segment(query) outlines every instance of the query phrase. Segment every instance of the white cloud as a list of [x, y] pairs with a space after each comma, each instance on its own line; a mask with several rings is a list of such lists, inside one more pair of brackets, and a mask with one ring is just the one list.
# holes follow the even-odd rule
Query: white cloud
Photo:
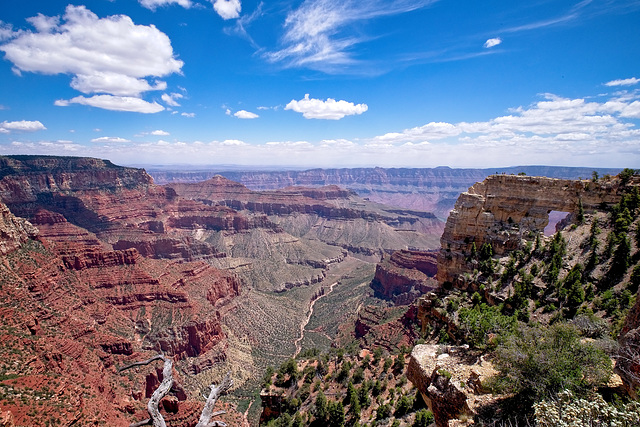
[[192, 2], [189, 0], [139, 0], [139, 2], [142, 6], [151, 10], [155, 10], [157, 7], [161, 7], [173, 4], [177, 4], [185, 8], [189, 8], [192, 6]]
[[166, 136], [170, 135], [170, 133], [162, 130], [155, 130], [149, 133], [152, 135], [157, 136]]
[[34, 26], [38, 32], [45, 33], [49, 33], [53, 31], [59, 24], [59, 17], [48, 17], [43, 15], [40, 13], [34, 17], [29, 18], [25, 19]]
[[163, 106], [155, 102], [151, 103], [139, 98], [131, 97], [126, 97], [107, 95], [96, 95], [89, 98], [80, 96], [67, 100], [58, 100], [53, 103], [57, 106], [68, 106], [71, 104], [76, 104], [85, 105], [108, 110], [117, 111], [145, 113], [155, 113], [165, 110]]
[[130, 96], [139, 97], [142, 92], [160, 90], [165, 90], [167, 86], [165, 81], [156, 81], [154, 87], [145, 79], [140, 79], [122, 74], [114, 73], [107, 73], [97, 71], [90, 75], [76, 75], [72, 80], [71, 87], [86, 94], [95, 93], [105, 93], [120, 96]]
[[12, 38], [17, 36], [16, 32], [14, 32], [11, 24], [4, 23], [1, 19], [0, 21], [0, 42], [11, 39]]
[[231, 114], [232, 116], [232, 113], [230, 109], [228, 108], [227, 109], [226, 107], [225, 114], [230, 116]]
[[[508, 147], [514, 153], [495, 153], [502, 158], [521, 156], [519, 162], [531, 164], [534, 158], [529, 156], [547, 151], [548, 158], [554, 158], [554, 153], [569, 151], [565, 156], [570, 156], [570, 150], [587, 153], [586, 147], [596, 152], [611, 151], [611, 146], [631, 142], [640, 147], [640, 131], [631, 123], [623, 121], [623, 118], [640, 118], [640, 100], [623, 102], [616, 98], [603, 103], [588, 102], [583, 99], [568, 99], [546, 94], [544, 99], [527, 108], [519, 107], [511, 110], [511, 114], [494, 118], [485, 122], [432, 123], [398, 132], [389, 133], [373, 138], [370, 142], [374, 144], [387, 144], [398, 147], [421, 142], [442, 141], [433, 147], [454, 146], [461, 150], [468, 150], [460, 146], [461, 143], [480, 153], [487, 150], [492, 150], [502, 147]], [[542, 153], [537, 159], [543, 160]], [[636, 148], [636, 155], [640, 154]]]
[[241, 110], [234, 113], [235, 118], [236, 117], [242, 119], [254, 119], [259, 117], [260, 116], [256, 114], [245, 110]]
[[40, 121], [30, 121], [22, 120], [20, 121], [14, 121], [10, 122], [6, 121], [0, 123], [0, 133], [8, 133], [12, 131], [29, 132], [33, 132], [47, 129]]
[[495, 37], [497, 38], [491, 38], [487, 40], [484, 44], [484, 47], [487, 48], [491, 48], [501, 44], [502, 43], [502, 39], [499, 37]]
[[214, 10], [225, 20], [231, 19], [238, 18], [241, 11], [241, 4], [240, 0], [215, 0], [213, 3]]
[[3, 154], [59, 154], [62, 149], [77, 155], [107, 158], [118, 164], [131, 164], [133, 158], [139, 164], [173, 164], [178, 157], [183, 163], [198, 164], [230, 164], [250, 166], [341, 167], [379, 166], [384, 167], [433, 167], [444, 164], [454, 167], [489, 167], [510, 165], [543, 164], [566, 166], [640, 167], [640, 134], [634, 114], [640, 116], [640, 93], [614, 94], [608, 98], [599, 97], [570, 99], [548, 94], [533, 104], [510, 109], [507, 114], [475, 122], [431, 122], [402, 131], [390, 132], [368, 139], [285, 140], [268, 142], [229, 140], [208, 142], [196, 141], [106, 143], [81, 146], [73, 143], [60, 141], [11, 141], [3, 145]]
[[193, 113], [188, 113], [185, 112], [181, 113], [181, 115], [182, 116], [190, 118], [196, 117], [194, 116], [197, 114]]
[[352, 31], [358, 22], [380, 17], [405, 13], [427, 6], [437, 0], [344, 0], [340, 1], [330, 0], [305, 0], [299, 8], [290, 12], [285, 21], [285, 33], [281, 39], [282, 49], [264, 54], [271, 62], [283, 62], [289, 66], [306, 66], [332, 72], [336, 66], [344, 66], [356, 62], [352, 55], [353, 47], [370, 38]]
[[172, 93], [170, 94], [164, 94], [160, 97], [166, 104], [172, 107], [177, 107], [181, 105], [176, 100], [181, 99], [185, 96], [179, 93]]
[[91, 142], [96, 143], [127, 143], [132, 141], [123, 138], [117, 137], [100, 137], [98, 138], [92, 139]]
[[610, 81], [604, 84], [607, 86], [627, 86], [634, 85], [640, 83], [640, 79], [633, 77], [634, 78], [621, 79]]
[[301, 101], [292, 100], [285, 106], [285, 110], [292, 110], [299, 113], [302, 113], [305, 118], [310, 119], [321, 119], [338, 120], [348, 115], [358, 115], [367, 111], [369, 107], [365, 104], [356, 104], [342, 100], [338, 101], [334, 99], [329, 98], [325, 101], [318, 99], [310, 99], [309, 94], [305, 94], [305, 97]]
[[[166, 83], [156, 78], [180, 72], [184, 62], [175, 58], [169, 38], [154, 26], [135, 25], [129, 16], [123, 15], [100, 18], [84, 6], [68, 5], [62, 18], [39, 15], [28, 19], [36, 30], [20, 32], [0, 48], [5, 54], [5, 58], [12, 62], [17, 73], [28, 72], [47, 74], [74, 74], [71, 84], [73, 88], [86, 94], [100, 93], [122, 97], [139, 97], [142, 92], [166, 89]], [[153, 83], [148, 82], [147, 78], [153, 78]], [[103, 108], [97, 103], [93, 103], [98, 107]]]

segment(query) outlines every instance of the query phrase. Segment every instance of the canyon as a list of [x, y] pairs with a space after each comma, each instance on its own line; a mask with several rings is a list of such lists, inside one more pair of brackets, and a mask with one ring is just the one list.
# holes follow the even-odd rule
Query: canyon
[[[163, 378], [160, 366], [147, 366], [121, 375], [117, 368], [161, 353], [174, 359], [176, 384], [161, 407], [169, 426], [194, 426], [202, 406], [200, 394], [230, 371], [236, 385], [232, 396], [219, 404], [229, 425], [245, 425], [258, 419], [255, 389], [264, 369], [311, 349], [328, 350], [332, 347], [352, 344], [394, 352], [445, 331], [452, 340], [460, 339], [458, 328], [447, 312], [451, 301], [461, 299], [460, 292], [483, 292], [483, 298], [504, 301], [508, 297], [480, 288], [470, 255], [487, 243], [497, 261], [523, 248], [548, 225], [551, 210], [570, 214], [560, 226], [574, 223], [581, 209], [588, 214], [616, 203], [628, 189], [617, 180], [577, 180], [500, 174], [488, 175], [488, 170], [430, 170], [370, 169], [258, 172], [153, 171], [118, 166], [101, 159], [36, 156], [0, 156], [0, 311], [4, 319], [0, 327], [0, 396], [4, 418], [18, 425], [129, 424], [146, 418], [145, 402]], [[438, 348], [416, 346], [407, 373], [437, 415], [439, 426], [458, 414], [446, 402], [461, 389], [437, 369], [464, 363], [465, 347]], [[639, 327], [637, 305], [625, 323], [622, 343], [635, 352]], [[474, 383], [490, 369], [476, 353], [472, 365], [483, 368], [470, 380], [466, 367], [454, 381]], [[543, 168], [551, 175], [590, 176], [591, 169]], [[624, 371], [636, 373], [638, 364], [633, 360]], [[466, 414], [474, 414], [475, 403], [466, 403]], [[533, 167], [508, 169], [520, 172], [541, 170]], [[444, 364], [438, 352], [451, 358]]]
[[[376, 204], [335, 186], [257, 192], [218, 176], [202, 183], [159, 185], [142, 169], [121, 167], [101, 159], [36, 156], [0, 156], [0, 246], [3, 256], [2, 271], [3, 355], [0, 371], [4, 404], [17, 424], [84, 424], [105, 420], [112, 425], [125, 425], [145, 417], [144, 402], [162, 378], [161, 371], [151, 365], [137, 374], [119, 375], [116, 367], [160, 353], [175, 359], [175, 401], [163, 409], [174, 425], [189, 425], [198, 413], [196, 396], [208, 385], [220, 380], [223, 372], [231, 370], [237, 387], [250, 387], [265, 366], [293, 355], [299, 346], [332, 344], [327, 326], [336, 333], [338, 326], [356, 315], [359, 302], [366, 297], [376, 261], [400, 249], [434, 250], [444, 225], [434, 214]], [[337, 290], [319, 301], [314, 319], [307, 318], [307, 306], [331, 282]], [[315, 325], [329, 307], [341, 309], [346, 318], [335, 318], [321, 330]], [[228, 405], [227, 422], [241, 416]], [[36, 412], [51, 413], [51, 417], [37, 421]], [[341, 300], [339, 296], [358, 290], [352, 298]], [[43, 388], [54, 394], [41, 399]]]
[[477, 182], [481, 181], [491, 174], [516, 174], [523, 173], [530, 176], [543, 176], [552, 178], [571, 179], [588, 178], [596, 170], [601, 176], [617, 174], [621, 169], [535, 166], [522, 166], [479, 169], [454, 169], [447, 167], [425, 168], [353, 168], [297, 170], [282, 171], [264, 170], [221, 169], [214, 166], [208, 167], [164, 167], [150, 166], [145, 168], [157, 184], [165, 184], [177, 182], [202, 182], [218, 174], [254, 190], [270, 190], [283, 188], [289, 186], [302, 186], [313, 187], [335, 185], [354, 191], [361, 197], [391, 206], [435, 213], [438, 218], [444, 221], [453, 207], [459, 195]]

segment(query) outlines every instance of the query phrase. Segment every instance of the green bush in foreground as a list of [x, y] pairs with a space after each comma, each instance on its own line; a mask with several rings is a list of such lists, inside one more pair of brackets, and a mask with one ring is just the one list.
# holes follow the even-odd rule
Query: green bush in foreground
[[612, 362], [606, 353], [595, 343], [582, 341], [577, 328], [569, 323], [557, 323], [547, 328], [522, 325], [511, 335], [506, 337], [496, 350], [496, 364], [499, 374], [491, 380], [489, 385], [499, 391], [514, 393], [532, 402], [555, 396], [564, 390], [579, 393], [584, 393], [608, 381], [612, 373]]

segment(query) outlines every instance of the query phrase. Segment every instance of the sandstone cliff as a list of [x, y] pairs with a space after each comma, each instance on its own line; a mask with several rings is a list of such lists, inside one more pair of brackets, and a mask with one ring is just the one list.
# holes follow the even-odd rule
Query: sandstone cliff
[[[221, 317], [229, 301], [240, 295], [241, 281], [235, 274], [215, 268], [205, 261], [225, 256], [213, 247], [192, 238], [194, 225], [238, 232], [252, 226], [229, 208], [208, 206], [177, 198], [174, 193], [152, 184], [152, 179], [142, 170], [118, 167], [107, 161], [77, 158], [13, 156], [0, 158], [0, 314], [0, 338], [11, 346], [0, 346], [0, 387], [3, 409], [9, 409], [18, 425], [34, 425], [36, 407], [49, 415], [36, 422], [64, 425], [74, 423], [85, 425], [99, 421], [114, 425], [128, 425], [134, 413], [144, 414], [145, 375], [124, 377], [116, 372], [116, 366], [161, 351], [179, 361], [182, 372], [199, 372], [215, 363], [220, 364], [227, 359], [227, 344]], [[199, 414], [199, 403], [192, 401], [180, 405], [184, 410], [173, 417], [189, 425]], [[181, 401], [187, 398], [185, 394], [176, 393]]]
[[612, 204], [619, 201], [618, 186], [616, 181], [596, 183], [584, 180], [565, 180], [549, 178], [508, 175], [492, 175], [480, 183], [476, 184], [460, 195], [447, 221], [441, 240], [441, 248], [438, 257], [438, 281], [442, 284], [447, 282], [462, 286], [462, 275], [472, 272], [472, 268], [466, 261], [467, 256], [471, 253], [473, 244], [479, 250], [483, 244], [488, 243], [496, 255], [504, 255], [522, 246], [524, 238], [532, 239], [536, 233], [542, 233], [549, 220], [549, 212], [553, 210], [577, 214], [579, 202], [587, 212], [603, 204]]

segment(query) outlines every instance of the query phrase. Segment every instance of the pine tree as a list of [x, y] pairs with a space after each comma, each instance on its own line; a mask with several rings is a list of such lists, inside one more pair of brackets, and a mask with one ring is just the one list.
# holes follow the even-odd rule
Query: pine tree
[[328, 414], [327, 402], [326, 398], [321, 389], [316, 396], [315, 407], [313, 412], [316, 419], [325, 422], [328, 418], [329, 412]]

